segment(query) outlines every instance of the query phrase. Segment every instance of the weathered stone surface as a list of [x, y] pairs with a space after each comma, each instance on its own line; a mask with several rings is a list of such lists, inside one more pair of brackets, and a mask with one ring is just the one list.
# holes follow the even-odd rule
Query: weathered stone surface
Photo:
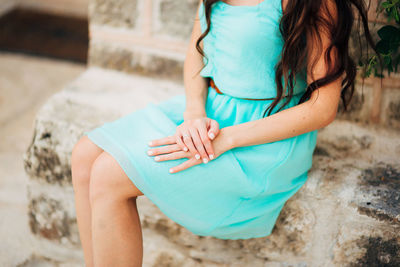
[[370, 200], [364, 203], [360, 203], [358, 208], [360, 212], [384, 221], [392, 222], [397, 224], [400, 223], [400, 170], [396, 170], [392, 165], [383, 163], [385, 162], [379, 162], [377, 165], [363, 170], [359, 182], [362, 193], [369, 196]]
[[400, 128], [398, 125], [399, 125], [400, 119], [400, 101], [395, 101], [397, 102], [391, 102], [389, 105], [388, 114], [387, 114], [391, 125], [397, 128]]
[[389, 89], [385, 90], [385, 93], [383, 97], [382, 109], [381, 109], [383, 117], [383, 124], [387, 125], [395, 129], [400, 129], [400, 88], [391, 88], [393, 89]]
[[[57, 183], [63, 185], [70, 184], [71, 180], [71, 174], [68, 169], [68, 165], [61, 166], [64, 164], [68, 164], [68, 160], [62, 162], [56, 152], [56, 145], [52, 144], [51, 133], [43, 132], [40, 136], [36, 136], [38, 129], [35, 128], [34, 133], [34, 139], [41, 143], [43, 145], [39, 146], [35, 145], [28, 153], [30, 154], [29, 157], [37, 160], [25, 163], [25, 170], [29, 173], [32, 178], [34, 177], [37, 179], [42, 179], [49, 183]], [[65, 160], [68, 158], [64, 158]]]
[[368, 123], [370, 116], [370, 111], [373, 105], [373, 88], [366, 85], [362, 88], [361, 84], [357, 84], [355, 88], [354, 94], [352, 97], [350, 102], [347, 107], [347, 111], [344, 111], [344, 107], [342, 99], [340, 100], [338, 108], [337, 118], [342, 119], [351, 120], [357, 122]]
[[378, 228], [371, 227], [370, 225], [366, 224], [359, 228], [361, 222], [356, 222], [346, 222], [340, 229], [337, 240], [338, 240], [333, 249], [333, 263], [337, 266], [394, 266], [400, 266], [400, 240], [397, 233], [389, 228], [385, 228], [383, 225]]
[[[344, 111], [343, 101], [340, 100], [338, 108], [337, 118], [362, 123], [367, 125], [370, 124], [374, 124], [371, 120], [371, 111], [374, 105], [374, 88], [366, 84], [362, 87], [361, 83], [356, 83], [355, 89], [353, 97], [347, 107], [347, 111]], [[384, 87], [382, 91], [382, 100], [381, 100], [379, 124], [394, 129], [400, 129], [400, 92], [399, 88], [386, 88]]]
[[41, 236], [48, 239], [60, 240], [63, 238], [69, 238], [71, 233], [70, 228], [70, 224], [76, 223], [74, 219], [71, 220], [64, 210], [63, 210], [60, 202], [55, 199], [48, 199], [43, 195], [38, 198], [30, 200], [29, 209], [30, 220], [30, 224], [32, 232]]
[[198, 0], [161, 0], [158, 5], [154, 7], [158, 9], [155, 13], [155, 20], [153, 32], [154, 36], [161, 36], [170, 38], [179, 38], [183, 40], [188, 40], [190, 36], [193, 26], [197, 8], [198, 4]]
[[384, 239], [379, 236], [377, 237], [364, 237], [364, 236], [358, 240], [357, 239], [357, 244], [362, 248], [364, 248], [364, 254], [353, 263], [352, 262], [352, 266], [400, 266], [400, 243], [398, 238], [393, 238], [389, 236]]
[[131, 29], [136, 27], [138, 16], [138, 0], [116, 0], [112, 1], [102, 0], [93, 0], [89, 2], [89, 18], [91, 23], [110, 26], [113, 27], [131, 28]]
[[[350, 36], [350, 43], [349, 47], [351, 56], [356, 60], [355, 63], [358, 64], [358, 60], [361, 56], [364, 61], [367, 59], [367, 54], [370, 56], [374, 54], [374, 52], [370, 45], [367, 42], [364, 34], [360, 27], [362, 28], [361, 24], [359, 28], [357, 23], [355, 23]], [[387, 24], [380, 21], [369, 21], [368, 26], [373, 40], [380, 40], [379, 36], [378, 36], [377, 32], [380, 28]]]
[[89, 65], [94, 66], [122, 71], [129, 74], [136, 74], [156, 78], [165, 79], [169, 79], [173, 81], [183, 81], [183, 60], [176, 59], [140, 51], [127, 50], [128, 49], [99, 42], [92, 42], [89, 51]]
[[[332, 124], [320, 130], [312, 168], [307, 183], [286, 203], [271, 236], [245, 240], [225, 240], [195, 235], [166, 217], [158, 208], [145, 197], [138, 197], [138, 208], [144, 232], [145, 266], [379, 266], [383, 264], [394, 267], [399, 261], [398, 250], [400, 241], [399, 204], [399, 166], [400, 138], [397, 132], [377, 127], [367, 127], [348, 121], [336, 120]], [[157, 102], [184, 91], [182, 86], [168, 81], [157, 81], [139, 76], [130, 76], [108, 70], [91, 67], [77, 80], [49, 99], [37, 115], [34, 139], [25, 156], [25, 166], [31, 178], [29, 189], [31, 227], [39, 238], [69, 249], [79, 250], [78, 232], [74, 219], [73, 192], [70, 181], [69, 158], [73, 145], [85, 131], [129, 113], [144, 106], [149, 102]]]

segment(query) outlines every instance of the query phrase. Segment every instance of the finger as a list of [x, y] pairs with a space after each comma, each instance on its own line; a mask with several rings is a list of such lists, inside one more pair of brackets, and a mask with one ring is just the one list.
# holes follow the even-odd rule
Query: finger
[[161, 155], [157, 155], [159, 156], [154, 157], [154, 160], [158, 162], [161, 161], [173, 160], [177, 159], [186, 158], [192, 157], [191, 156], [190, 152], [185, 152], [181, 150], [178, 152], [174, 152], [167, 154]]
[[198, 129], [200, 136], [202, 142], [204, 146], [209, 158], [212, 159], [214, 158], [214, 150], [211, 141], [208, 136], [206, 127], [200, 127]]
[[189, 133], [188, 131], [183, 131], [182, 134], [183, 137], [182, 138], [184, 143], [189, 149], [189, 150], [192, 154], [193, 156], [194, 154], [196, 159], [200, 159], [200, 155], [195, 146], [193, 142], [192, 138]]
[[192, 138], [197, 150], [198, 150], [200, 154], [202, 159], [203, 159], [204, 163], [206, 163], [210, 160], [209, 159], [204, 147], [197, 128], [190, 128], [190, 130], [189, 130], [192, 136]]
[[148, 155], [156, 155], [170, 153], [177, 151], [182, 151], [179, 145], [175, 144], [171, 145], [168, 145], [156, 148], [150, 149], [147, 151]]
[[174, 167], [170, 169], [170, 173], [176, 173], [180, 171], [184, 170], [195, 165], [197, 165], [201, 163], [202, 161], [200, 159], [196, 159], [192, 157], [192, 158], [189, 159], [181, 164]]
[[175, 137], [176, 138], [176, 142], [180, 147], [182, 150], [187, 152], [189, 150], [182, 140], [182, 134], [178, 133], [180, 134], [176, 134]]
[[158, 146], [162, 145], [173, 144], [175, 143], [175, 139], [174, 135], [170, 135], [172, 136], [163, 137], [165, 138], [156, 139], [149, 141], [148, 145], [151, 146]]
[[208, 134], [209, 136], [212, 140], [218, 135], [219, 131], [219, 123], [215, 120], [211, 120], [210, 123], [210, 127], [208, 131]]

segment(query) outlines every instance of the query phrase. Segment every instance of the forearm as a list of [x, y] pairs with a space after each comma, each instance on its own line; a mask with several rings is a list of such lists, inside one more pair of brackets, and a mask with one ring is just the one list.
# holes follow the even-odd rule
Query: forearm
[[232, 126], [226, 127], [226, 134], [230, 148], [262, 144], [289, 138], [298, 135], [325, 127], [333, 121], [334, 117], [333, 112], [327, 112], [325, 108], [314, 105], [309, 101], [308, 101], [292, 107], [285, 109], [270, 116], [260, 119]]
[[206, 79], [195, 72], [199, 69], [199, 64], [196, 64], [194, 57], [194, 54], [190, 57], [185, 60], [184, 69], [184, 83], [186, 98], [186, 105], [184, 115], [185, 119], [191, 116], [206, 115], [205, 107], [207, 96], [207, 87]]
[[[207, 79], [198, 74], [204, 65], [202, 56], [197, 50], [195, 46], [197, 40], [201, 34], [200, 24], [197, 16], [194, 25], [184, 64], [184, 73], [183, 73], [186, 98], [186, 106], [184, 114], [185, 119], [192, 117], [202, 116], [206, 116], [205, 106], [208, 92], [208, 88]], [[203, 42], [200, 42], [200, 46], [203, 50]], [[199, 3], [200, 6], [200, 0]]]

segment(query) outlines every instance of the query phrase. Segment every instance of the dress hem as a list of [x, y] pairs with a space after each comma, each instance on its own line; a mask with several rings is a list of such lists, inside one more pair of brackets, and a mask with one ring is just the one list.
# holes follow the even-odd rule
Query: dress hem
[[[97, 128], [93, 130], [85, 132], [84, 135], [87, 135], [95, 144], [101, 148], [106, 152], [113, 156], [113, 157], [119, 164], [126, 174], [130, 179], [133, 183], [143, 194], [150, 195], [150, 199], [154, 197], [151, 193], [151, 189], [146, 186], [142, 177], [142, 175], [138, 170], [134, 162], [129, 160], [123, 148], [118, 144], [114, 142], [109, 138], [107, 133], [101, 128]], [[134, 182], [132, 177], [136, 177]]]
[[[111, 140], [108, 135], [103, 129], [99, 127], [91, 131], [84, 132], [84, 135], [87, 135], [94, 143], [112, 156], [119, 164], [129, 178], [136, 187], [155, 205], [159, 208], [161, 212], [167, 216], [163, 208], [156, 204], [161, 200], [156, 197], [152, 192], [150, 188], [146, 185], [142, 177], [143, 177], [137, 169], [135, 163], [127, 158], [126, 153], [122, 147]], [[272, 230], [267, 233], [264, 233], [258, 236], [244, 237], [239, 237], [219, 235], [213, 235], [212, 233], [215, 228], [215, 226], [210, 229], [206, 231], [198, 231], [190, 228], [190, 227], [181, 225], [171, 218], [169, 218], [179, 225], [185, 228], [192, 233], [199, 236], [208, 236], [213, 237], [219, 239], [227, 239], [231, 240], [244, 239], [256, 238], [265, 237], [271, 234]], [[243, 201], [240, 201], [239, 207], [240, 205]], [[237, 207], [231, 212], [233, 213]], [[227, 218], [223, 218], [222, 222], [223, 221]], [[135, 177], [134, 181], [132, 177]]]

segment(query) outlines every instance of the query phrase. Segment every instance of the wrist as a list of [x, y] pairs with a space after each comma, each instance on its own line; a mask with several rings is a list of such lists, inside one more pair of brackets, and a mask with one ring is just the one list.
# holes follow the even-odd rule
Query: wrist
[[224, 142], [226, 145], [228, 150], [232, 149], [236, 147], [236, 145], [234, 137], [234, 133], [231, 126], [229, 126], [221, 129], [221, 133], [223, 133], [225, 142]]
[[203, 117], [207, 117], [207, 115], [205, 111], [203, 110], [185, 110], [183, 115], [184, 119], [185, 120], [199, 118]]

